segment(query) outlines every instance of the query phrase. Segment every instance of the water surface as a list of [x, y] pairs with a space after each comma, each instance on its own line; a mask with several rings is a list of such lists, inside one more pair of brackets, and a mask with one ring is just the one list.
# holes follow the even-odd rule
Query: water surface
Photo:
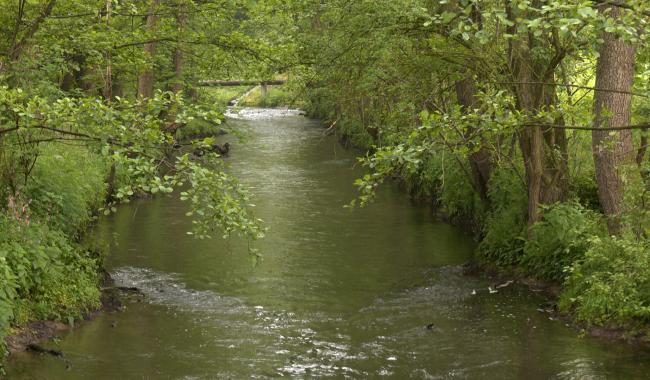
[[8, 368], [10, 379], [227, 379], [295, 377], [455, 379], [644, 378], [650, 373], [649, 352], [578, 336], [578, 332], [536, 310], [544, 300], [529, 290], [512, 285], [490, 294], [487, 280], [463, 275], [460, 265], [471, 258], [476, 243], [460, 230], [435, 221], [429, 208], [413, 204], [396, 188], [383, 189], [375, 203], [365, 209], [352, 211], [343, 208], [356, 194], [351, 182], [361, 173], [355, 166], [354, 153], [343, 149], [314, 122], [292, 112], [248, 110], [229, 122], [250, 133], [245, 142], [235, 142], [229, 159], [234, 173], [253, 190], [257, 214], [271, 228], [266, 238], [254, 244], [264, 258], [255, 265], [247, 253], [246, 243], [237, 239], [198, 241], [186, 235], [191, 223], [185, 218], [186, 204], [168, 196], [130, 203], [98, 225], [94, 238], [111, 243], [108, 265], [118, 285], [139, 287], [145, 295], [129, 299], [125, 312], [105, 314], [51, 343], [65, 353], [66, 360], [24, 353], [12, 356]]

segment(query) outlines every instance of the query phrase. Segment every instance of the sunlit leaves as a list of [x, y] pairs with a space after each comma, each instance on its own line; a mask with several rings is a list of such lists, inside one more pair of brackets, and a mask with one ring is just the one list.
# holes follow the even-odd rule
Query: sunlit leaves
[[[19, 147], [35, 146], [42, 142], [59, 141], [73, 141], [101, 154], [123, 175], [120, 186], [114, 189], [113, 201], [101, 210], [107, 214], [115, 211], [117, 202], [127, 202], [134, 194], [168, 194], [185, 184], [191, 185], [182, 198], [191, 200], [191, 214], [194, 218], [194, 235], [201, 238], [211, 237], [216, 230], [220, 228], [225, 238], [235, 232], [255, 240], [264, 234], [259, 221], [248, 211], [250, 202], [247, 192], [225, 170], [223, 162], [213, 154], [207, 154], [200, 162], [191, 160], [188, 155], [181, 155], [176, 162], [168, 153], [174, 138], [166, 129], [166, 120], [159, 118], [163, 111], [176, 109], [175, 123], [183, 124], [198, 118], [218, 125], [223, 117], [219, 113], [194, 105], [187, 105], [181, 95], [159, 92], [152, 98], [134, 101], [119, 98], [110, 104], [94, 98], [61, 98], [51, 102], [39, 97], [29, 96], [21, 90], [4, 87], [0, 90], [0, 107], [10, 111], [0, 114], [0, 129], [8, 129], [17, 126], [21, 128], [7, 132], [7, 138], [17, 143]], [[199, 146], [208, 147], [212, 141], [208, 140], [198, 142]]]
[[211, 166], [222, 166], [223, 162], [214, 154], [208, 154], [202, 158], [208, 161], [201, 164], [191, 160], [188, 154], [178, 157], [177, 166], [181, 177], [191, 185], [188, 190], [181, 192], [181, 199], [190, 202], [190, 210], [187, 215], [193, 217], [194, 229], [189, 233], [201, 239], [211, 238], [215, 232], [218, 225], [225, 239], [235, 233], [250, 239], [255, 240], [264, 236], [264, 230], [261, 226], [261, 220], [254, 218], [247, 207], [252, 207], [248, 192], [238, 182], [234, 177], [222, 170], [214, 170]]

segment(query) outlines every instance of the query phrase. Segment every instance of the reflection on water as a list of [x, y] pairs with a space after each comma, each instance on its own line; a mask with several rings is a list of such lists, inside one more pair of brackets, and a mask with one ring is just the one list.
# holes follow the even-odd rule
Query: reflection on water
[[254, 266], [242, 241], [196, 241], [184, 234], [192, 226], [184, 216], [187, 205], [173, 198], [162, 197], [131, 203], [98, 225], [95, 238], [112, 242], [109, 265], [118, 285], [140, 288], [144, 296], [129, 299], [125, 312], [102, 315], [53, 343], [65, 353], [67, 361], [24, 353], [10, 359], [9, 379], [187, 379], [299, 377], [444, 379], [449, 378], [509, 379], [644, 378], [650, 369], [649, 352], [579, 337], [577, 332], [535, 310], [544, 300], [515, 284], [489, 293], [487, 280], [463, 275], [459, 266], [471, 257], [476, 244], [458, 229], [435, 222], [426, 206], [412, 205], [398, 189], [386, 188], [369, 208], [351, 211], [342, 207], [354, 197], [353, 179], [359, 175], [353, 153], [344, 150], [315, 123], [287, 112], [245, 109], [232, 124], [251, 133], [245, 142], [232, 141], [231, 169], [255, 194], [256, 212], [271, 229], [265, 239], [255, 243], [264, 259]]

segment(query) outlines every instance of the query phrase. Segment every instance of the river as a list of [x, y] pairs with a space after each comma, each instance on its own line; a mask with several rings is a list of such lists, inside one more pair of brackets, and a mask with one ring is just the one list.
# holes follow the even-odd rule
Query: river
[[17, 354], [9, 358], [8, 379], [227, 379], [295, 377], [455, 379], [646, 378], [650, 372], [650, 352], [622, 344], [580, 337], [579, 332], [537, 310], [545, 298], [517, 284], [489, 292], [489, 280], [463, 275], [461, 265], [472, 257], [476, 242], [461, 230], [436, 221], [428, 207], [412, 204], [398, 188], [388, 186], [380, 191], [377, 201], [367, 208], [350, 210], [343, 207], [357, 194], [351, 182], [362, 173], [355, 166], [354, 152], [345, 150], [316, 123], [301, 116], [250, 110], [238, 119], [228, 121], [248, 134], [244, 142], [225, 137], [234, 144], [229, 159], [231, 169], [253, 192], [256, 212], [270, 229], [266, 237], [255, 244], [263, 259], [255, 263], [248, 254], [245, 241], [196, 240], [185, 234], [192, 224], [184, 215], [187, 205], [171, 196], [131, 202], [98, 223], [92, 237], [109, 245], [108, 267], [119, 285], [139, 287], [144, 295], [129, 297], [122, 313], [104, 313], [48, 344], [65, 352], [65, 360], [45, 355]]

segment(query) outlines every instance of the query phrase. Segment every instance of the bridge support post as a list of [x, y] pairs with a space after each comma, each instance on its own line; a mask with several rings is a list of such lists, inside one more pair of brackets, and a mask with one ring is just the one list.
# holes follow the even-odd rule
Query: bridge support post
[[263, 82], [261, 84], [261, 96], [264, 100], [267, 97], [268, 93], [268, 88], [267, 83]]

